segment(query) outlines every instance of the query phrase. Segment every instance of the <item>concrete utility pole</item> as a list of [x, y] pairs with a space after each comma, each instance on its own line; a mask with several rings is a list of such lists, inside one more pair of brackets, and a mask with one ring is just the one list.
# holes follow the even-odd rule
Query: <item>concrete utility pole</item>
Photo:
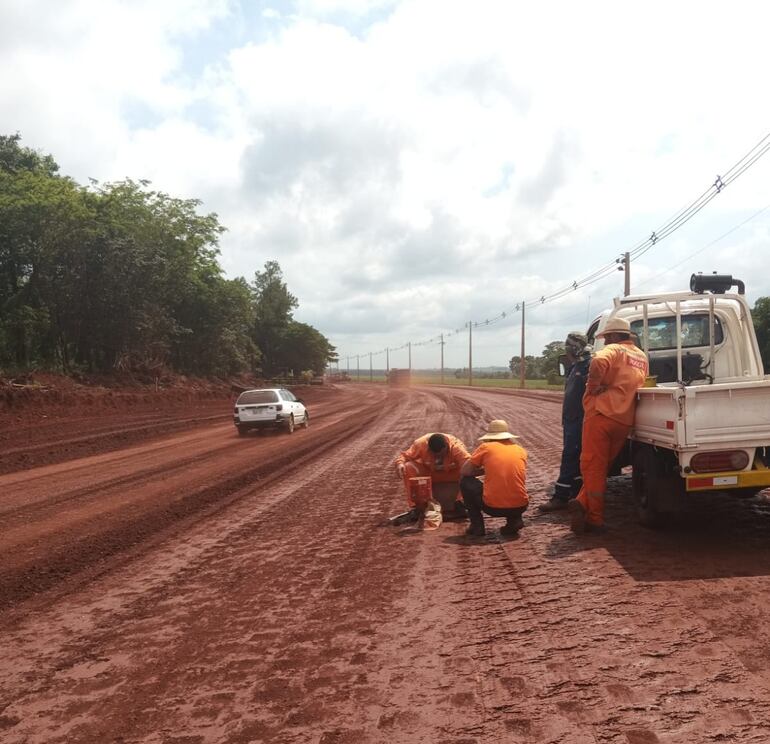
[[522, 311], [521, 334], [521, 351], [520, 374], [520, 388], [525, 388], [526, 363], [525, 360], [525, 302], [522, 302]]
[[408, 342], [408, 368], [411, 372], [412, 367], [411, 350], [411, 342]]
[[356, 356], [357, 366], [357, 381], [361, 382], [360, 381], [360, 360], [359, 355]]
[[347, 373], [349, 377], [350, 371], [350, 356], [346, 357], [346, 363]]
[[441, 364], [440, 381], [443, 386], [444, 383], [444, 343], [445, 345], [443, 334], [443, 332], [440, 337], [441, 360]]
[[472, 331], [473, 323], [471, 320], [468, 325], [469, 329], [469, 386], [472, 386], [472, 379], [473, 381], [472, 372]]
[[386, 374], [389, 373], [389, 348], [386, 347]]
[[370, 362], [370, 382], [373, 382], [373, 378], [372, 359], [372, 352], [369, 352]]

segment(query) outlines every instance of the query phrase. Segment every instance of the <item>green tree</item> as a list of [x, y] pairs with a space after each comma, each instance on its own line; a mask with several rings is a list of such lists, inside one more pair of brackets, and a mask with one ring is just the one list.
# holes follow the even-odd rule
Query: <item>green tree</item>
[[544, 348], [541, 358], [540, 370], [543, 377], [548, 380], [549, 384], [554, 384], [558, 382], [559, 378], [559, 358], [564, 352], [564, 343], [560, 341], [551, 341]]
[[257, 271], [252, 287], [254, 312], [253, 331], [253, 340], [261, 354], [263, 374], [271, 376], [283, 371], [280, 356], [281, 347], [286, 347], [283, 340], [293, 319], [292, 314], [298, 303], [296, 297], [290, 293], [284, 280], [279, 263], [275, 261], [267, 261], [264, 266], [264, 271]]
[[[542, 358], [529, 355], [525, 355], [525, 374], [527, 379], [540, 379], [544, 377], [542, 370]], [[521, 356], [513, 356], [509, 362], [509, 367], [514, 378], [519, 377], [521, 370]]]
[[216, 214], [201, 214], [199, 200], [177, 198], [149, 188], [149, 182], [128, 180], [102, 185], [93, 182], [86, 188], [61, 175], [53, 158], [22, 146], [19, 134], [0, 136], [0, 365], [99, 371], [118, 369], [155, 375], [170, 368], [187, 373], [223, 376], [262, 366], [271, 373], [287, 367], [319, 373], [337, 356], [329, 341], [312, 327], [292, 320], [298, 300], [288, 291], [277, 262], [267, 262], [251, 286], [244, 279], [226, 280], [218, 261], [218, 240], [224, 230]]
[[752, 316], [765, 374], [770, 373], [770, 297], [761, 297], [756, 302], [752, 312]]
[[0, 335], [2, 342], [0, 362], [19, 367], [56, 364], [59, 350], [58, 325], [59, 317], [50, 302], [52, 294], [63, 290], [60, 257], [69, 253], [82, 243], [88, 216], [88, 207], [84, 191], [71, 180], [55, 175], [58, 167], [50, 156], [44, 156], [20, 145], [18, 135], [0, 137]]
[[283, 370], [292, 371], [296, 375], [305, 370], [311, 370], [317, 375], [321, 376], [330, 362], [336, 361], [337, 357], [335, 349], [324, 335], [309, 325], [295, 321], [290, 321], [288, 326], [280, 341], [277, 357], [279, 363]]

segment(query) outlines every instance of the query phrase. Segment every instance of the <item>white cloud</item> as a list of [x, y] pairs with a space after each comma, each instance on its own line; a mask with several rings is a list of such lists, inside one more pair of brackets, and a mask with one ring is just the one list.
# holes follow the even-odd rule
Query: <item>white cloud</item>
[[[229, 275], [251, 276], [268, 258], [280, 260], [290, 287], [300, 300], [298, 316], [327, 333], [344, 352], [361, 353], [436, 335], [474, 318], [484, 320], [523, 299], [546, 295], [629, 249], [697, 195], [766, 132], [770, 109], [764, 90], [766, 7], [760, 3], [650, 3], [638, 6], [604, 2], [531, 4], [482, 1], [469, 6], [430, 0], [372, 2], [304, 0], [255, 8], [243, 2], [82, 0], [62, 5], [52, 14], [40, 0], [22, 5], [0, 1], [0, 64], [15, 72], [0, 79], [0, 119], [6, 132], [21, 131], [25, 144], [48, 151], [77, 179], [147, 178], [175, 195], [200, 197], [229, 229], [222, 242], [222, 264]], [[631, 280], [683, 283], [692, 271], [718, 268], [746, 278], [750, 292], [770, 294], [770, 279], [757, 269], [770, 223], [767, 212], [666, 276], [657, 276], [765, 205], [770, 155], [717, 198], [693, 222], [633, 264]], [[560, 302], [533, 309], [529, 321], [533, 349], [581, 324], [623, 286], [619, 274]], [[478, 331], [479, 363], [500, 361], [518, 332], [516, 320]]]

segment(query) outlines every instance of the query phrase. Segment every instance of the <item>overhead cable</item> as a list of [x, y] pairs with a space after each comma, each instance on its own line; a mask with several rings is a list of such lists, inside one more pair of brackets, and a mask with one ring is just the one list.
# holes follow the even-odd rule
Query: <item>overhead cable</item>
[[[662, 225], [652, 231], [650, 236], [627, 251], [630, 259], [638, 259], [661, 241], [686, 224], [728, 186], [744, 173], [770, 150], [770, 133], [768, 133], [722, 176], [717, 175], [713, 183], [697, 198], [670, 218]], [[445, 332], [444, 338], [459, 334], [469, 327], [477, 328], [493, 325], [521, 311], [524, 304], [530, 310], [557, 300], [580, 289], [591, 285], [613, 274], [618, 268], [616, 260], [595, 269], [590, 273], [547, 295], [526, 299], [490, 318], [479, 321], [470, 321], [464, 324], [463, 328]], [[412, 347], [440, 343], [441, 333], [429, 339], [412, 343]], [[389, 351], [400, 351], [410, 345], [406, 343]], [[746, 221], [751, 219], [769, 207], [765, 207]], [[383, 349], [372, 354], [382, 354], [387, 350]]]

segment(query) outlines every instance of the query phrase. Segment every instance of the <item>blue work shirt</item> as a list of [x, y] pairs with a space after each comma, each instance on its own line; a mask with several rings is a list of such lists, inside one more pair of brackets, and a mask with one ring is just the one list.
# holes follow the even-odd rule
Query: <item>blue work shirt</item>
[[585, 390], [589, 366], [591, 361], [590, 356], [584, 358], [578, 359], [569, 370], [565, 385], [562, 413], [562, 421], [571, 421], [582, 420], [584, 413], [582, 400]]

